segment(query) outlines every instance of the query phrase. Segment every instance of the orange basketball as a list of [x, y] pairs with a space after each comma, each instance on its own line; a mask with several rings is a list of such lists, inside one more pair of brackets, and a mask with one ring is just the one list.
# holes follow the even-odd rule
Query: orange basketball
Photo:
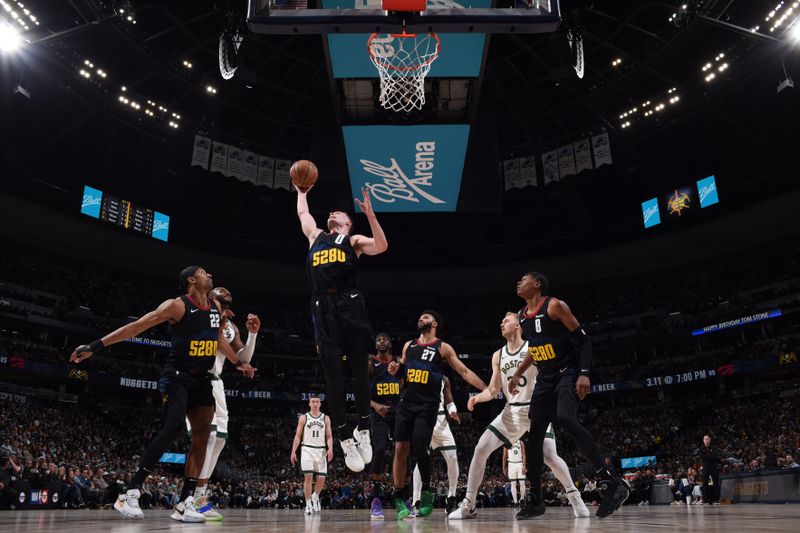
[[316, 183], [318, 176], [318, 172], [317, 168], [313, 162], [306, 160], [298, 160], [291, 166], [290, 173], [291, 179], [296, 188], [303, 192], [307, 191], [312, 186]]

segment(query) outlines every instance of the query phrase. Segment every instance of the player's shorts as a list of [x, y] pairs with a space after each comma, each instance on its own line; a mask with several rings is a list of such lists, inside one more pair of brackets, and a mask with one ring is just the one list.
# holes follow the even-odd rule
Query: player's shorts
[[[492, 432], [503, 442], [503, 446], [510, 449], [513, 443], [521, 439], [524, 434], [529, 431], [530, 427], [529, 408], [527, 405], [517, 406], [506, 405], [503, 410], [488, 426], [487, 430]], [[555, 438], [552, 423], [547, 428], [546, 438]]]
[[[215, 410], [214, 417], [212, 421], [211, 431], [216, 433], [217, 438], [228, 438], [228, 424], [229, 416], [223, 382], [218, 376], [212, 376], [211, 379], [212, 394], [215, 401]], [[192, 430], [187, 416], [186, 422], [188, 431]]]
[[210, 381], [206, 375], [195, 377], [183, 372], [168, 371], [161, 375], [158, 382], [158, 389], [162, 397], [162, 403], [166, 409], [178, 408], [185, 414], [191, 409], [198, 407], [214, 406], [215, 402]]
[[508, 462], [507, 466], [508, 476], [508, 481], [523, 481], [527, 478], [523, 473], [523, 466], [522, 462]]
[[312, 297], [311, 307], [312, 319], [317, 349], [320, 357], [336, 357], [348, 354], [368, 354], [370, 348], [373, 344], [372, 330], [368, 316], [364, 297], [359, 290], [351, 290], [332, 294], [327, 294]]
[[424, 442], [430, 442], [438, 414], [438, 402], [428, 404], [411, 402], [401, 399], [397, 406], [394, 436], [396, 442], [411, 442], [412, 440]]
[[327, 471], [326, 448], [324, 447], [319, 448], [306, 446], [301, 445], [301, 454], [300, 463], [302, 474], [315, 474], [321, 476], [327, 476]]
[[430, 443], [430, 447], [432, 451], [456, 450], [457, 449], [455, 440], [451, 430], [446, 416], [441, 412], [439, 412]]
[[554, 369], [546, 374], [539, 372], [533, 394], [529, 416], [547, 416], [551, 421], [556, 419], [559, 404], [563, 404], [562, 407], [576, 404], [580, 402], [575, 392], [575, 386], [578, 375], [577, 369], [568, 367], [560, 370]]

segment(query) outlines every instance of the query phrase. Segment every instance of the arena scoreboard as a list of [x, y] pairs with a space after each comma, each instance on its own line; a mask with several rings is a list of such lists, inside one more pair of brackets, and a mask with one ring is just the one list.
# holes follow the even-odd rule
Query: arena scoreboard
[[168, 238], [170, 217], [154, 210], [140, 206], [128, 200], [108, 194], [89, 186], [84, 187], [81, 213], [86, 215], [137, 233], [144, 234], [166, 242]]

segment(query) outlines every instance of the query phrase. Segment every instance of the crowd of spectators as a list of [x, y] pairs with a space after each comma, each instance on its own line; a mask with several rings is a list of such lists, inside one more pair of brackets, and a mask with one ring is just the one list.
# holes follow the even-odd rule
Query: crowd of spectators
[[[799, 467], [795, 460], [800, 454], [800, 423], [797, 416], [798, 397], [770, 393], [759, 397], [727, 398], [712, 406], [677, 401], [606, 409], [595, 415], [594, 424], [601, 448], [611, 459], [655, 455], [658, 463], [634, 475], [634, 503], [649, 501], [650, 486], [655, 478], [672, 479], [677, 501], [691, 495], [697, 501], [700, 463], [699, 450], [704, 434], [711, 434], [722, 452], [720, 468], [721, 474]], [[4, 456], [0, 477], [0, 506], [13, 506], [13, 495], [6, 493], [11, 479], [23, 479], [33, 483], [60, 483], [63, 487], [61, 505], [69, 508], [109, 506], [130, 481], [143, 448], [159, 428], [158, 407], [132, 406], [130, 401], [110, 398], [86, 400], [78, 404], [52, 404], [31, 398], [24, 402], [7, 402], [0, 407], [0, 456]], [[305, 406], [297, 403], [252, 408], [239, 415], [234, 407], [230, 436], [211, 486], [211, 499], [221, 506], [295, 508], [303, 506], [301, 477], [288, 461], [296, 417]], [[369, 504], [370, 485], [366, 478], [347, 471], [340, 456], [330, 464], [327, 488], [322, 499], [325, 508], [364, 508]], [[171, 507], [180, 489], [177, 467], [165, 465], [153, 473], [143, 488], [143, 507]], [[478, 498], [480, 507], [509, 505], [509, 486], [502, 475], [500, 453], [492, 454]], [[461, 475], [458, 485], [464, 489], [472, 448], [487, 423], [465, 413], [460, 424], [451, 423], [459, 453]], [[440, 455], [434, 454], [434, 486], [441, 504], [446, 496], [446, 467]], [[588, 504], [599, 500], [597, 480], [580, 475], [580, 468], [574, 476]], [[563, 505], [565, 500], [562, 487], [551, 477], [545, 477], [544, 495], [549, 505]], [[558, 434], [559, 453], [574, 467], [584, 462], [566, 438]], [[184, 450], [189, 441], [175, 442], [175, 450]]]

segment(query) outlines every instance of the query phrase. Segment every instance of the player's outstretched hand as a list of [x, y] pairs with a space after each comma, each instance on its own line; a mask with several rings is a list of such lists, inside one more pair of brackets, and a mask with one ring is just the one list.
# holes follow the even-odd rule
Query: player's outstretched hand
[[510, 378], [508, 385], [509, 393], [513, 395], [517, 393], [518, 391], [517, 386], [519, 382], [520, 378], [515, 375]]
[[476, 401], [477, 397], [477, 395], [470, 397], [467, 404], [467, 408], [470, 412], [474, 411], [475, 406], [478, 402]]
[[576, 393], [579, 399], [582, 400], [590, 393], [591, 387], [589, 377], [584, 375], [583, 376], [579, 376], [576, 382]]
[[355, 202], [364, 214], [369, 215], [373, 215], [374, 213], [372, 209], [370, 193], [367, 187], [363, 187], [362, 190], [363, 199], [359, 200], [358, 198], [354, 199]]
[[246, 363], [237, 366], [236, 368], [246, 377], [252, 379], [257, 369], [253, 367], [250, 364]]
[[70, 357], [70, 363], [79, 363], [93, 355], [93, 351], [89, 345], [81, 345], [76, 348], [72, 353]]
[[297, 462], [297, 459], [296, 452], [293, 451], [290, 456], [290, 461], [293, 466], [295, 466]]
[[255, 334], [259, 331], [261, 326], [259, 317], [254, 314], [248, 314], [246, 323], [246, 327], [249, 332]]

